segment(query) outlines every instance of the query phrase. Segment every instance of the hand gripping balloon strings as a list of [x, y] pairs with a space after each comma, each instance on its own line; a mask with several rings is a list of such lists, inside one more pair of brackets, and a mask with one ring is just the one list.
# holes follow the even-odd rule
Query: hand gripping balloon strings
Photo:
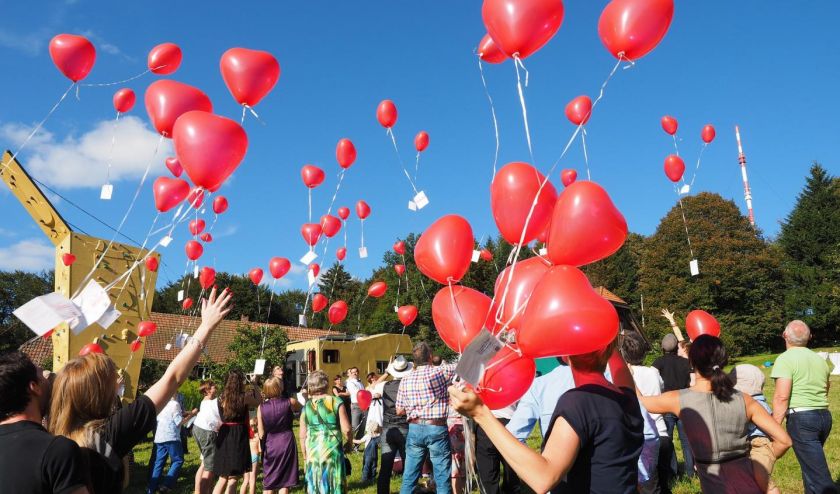
[[693, 189], [694, 181], [695, 183], [696, 176], [699, 171], [700, 166], [702, 157], [705, 150], [708, 146], [708, 143], [704, 143], [702, 147], [696, 163], [696, 167], [691, 180], [689, 184], [689, 191]]
[[514, 63], [517, 79], [517, 87], [522, 113], [526, 137], [531, 163], [535, 164], [528, 121], [527, 112], [522, 83], [520, 75], [520, 67], [525, 73], [525, 87], [528, 86], [529, 73], [520, 59], [518, 54], [514, 54]]
[[419, 193], [418, 189], [417, 189], [415, 184], [406, 168], [398, 148], [392, 128], [388, 127], [386, 130], [386, 134], [391, 138], [393, 146], [397, 155], [400, 165], [414, 192], [415, 196]]
[[495, 110], [493, 100], [489, 92], [483, 70], [483, 64], [479, 55], [478, 58], [478, 64], [481, 78], [485, 93], [489, 103], [493, 122], [495, 137], [495, 151], [493, 165], [493, 174], [490, 181], [495, 178], [498, 160], [500, 144], [499, 131], [497, 119]]

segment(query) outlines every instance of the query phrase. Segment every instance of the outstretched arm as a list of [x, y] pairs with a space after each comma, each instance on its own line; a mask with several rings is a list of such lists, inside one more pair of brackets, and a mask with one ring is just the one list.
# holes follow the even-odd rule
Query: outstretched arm
[[668, 309], [664, 308], [661, 313], [663, 317], [665, 317], [669, 322], [672, 330], [677, 338], [677, 340], [681, 342], [685, 340], [679, 327], [676, 322], [673, 312], [668, 311]]

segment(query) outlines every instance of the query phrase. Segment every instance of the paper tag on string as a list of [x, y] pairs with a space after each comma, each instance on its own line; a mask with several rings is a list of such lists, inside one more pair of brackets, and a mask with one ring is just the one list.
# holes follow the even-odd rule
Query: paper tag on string
[[254, 368], [253, 373], [255, 375], [263, 375], [264, 373], [266, 361], [265, 359], [256, 359]]
[[205, 214], [206, 210], [206, 208], [202, 208], [200, 211], [200, 214], [203, 215]]
[[160, 245], [165, 248], [166, 247], [171, 243], [173, 239], [168, 235], [164, 237], [159, 241]]
[[408, 209], [412, 211], [417, 211], [417, 207], [414, 201], [409, 200], [411, 201], [408, 201]]
[[34, 298], [12, 312], [13, 314], [35, 333], [41, 337], [60, 324], [82, 317], [81, 313], [75, 305], [62, 294], [55, 292]]
[[696, 276], [699, 275], [699, 263], [697, 259], [694, 259], [690, 261], [690, 271], [692, 276]]
[[304, 256], [300, 258], [300, 262], [305, 265], [308, 265], [318, 257], [316, 253], [312, 250], [309, 250]]
[[307, 320], [305, 315], [303, 314], [299, 314], [298, 325], [302, 327], [305, 327], [307, 324]]
[[418, 210], [423, 208], [430, 203], [424, 191], [420, 191], [413, 197], [413, 202]]
[[120, 316], [122, 313], [113, 306], [110, 306], [100, 318], [96, 322], [105, 329], [111, 326]]
[[394, 312], [398, 312], [399, 310], [399, 306], [396, 305], [392, 308], [394, 308]]
[[70, 329], [77, 334], [92, 324], [100, 319], [111, 306], [111, 301], [109, 296], [102, 286], [94, 280], [90, 280], [83, 290], [72, 301], [79, 309], [83, 317], [75, 319], [69, 323]]
[[100, 199], [103, 200], [109, 200], [112, 198], [113, 186], [110, 184], [106, 184], [102, 186], [100, 195]]
[[367, 247], [360, 247], [359, 250], [359, 257], [363, 259], [368, 257]]
[[478, 250], [474, 250], [472, 254], [471, 262], [476, 263], [479, 261], [481, 252]]
[[168, 351], [170, 351], [172, 349], [172, 345], [171, 343], [167, 343], [165, 346], [165, 350]]
[[181, 333], [177, 335], [176, 342], [176, 347], [179, 348], [183, 348], [186, 344], [190, 336], [185, 333]]
[[456, 374], [465, 381], [473, 385], [477, 385], [483, 376], [487, 362], [495, 356], [504, 346], [500, 340], [484, 327], [473, 339], [464, 351], [460, 359], [456, 368]]
[[690, 185], [688, 184], [684, 184], [680, 189], [679, 193], [680, 195], [684, 195], [689, 194], [690, 190]]
[[316, 278], [312, 270], [311, 269], [307, 271], [307, 278], [309, 286], [313, 285], [315, 283], [316, 279]]
[[177, 294], [177, 301], [180, 302], [184, 300], [184, 290], [182, 289], [183, 290], [179, 290]]
[[540, 256], [546, 256], [548, 253], [548, 251], [546, 247], [541, 247], [538, 252]]

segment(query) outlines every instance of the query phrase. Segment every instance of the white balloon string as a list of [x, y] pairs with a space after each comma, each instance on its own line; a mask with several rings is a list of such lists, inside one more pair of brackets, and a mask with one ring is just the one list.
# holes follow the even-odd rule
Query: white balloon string
[[364, 237], [364, 219], [362, 219], [360, 220], [361, 226], [361, 235], [360, 233], [361, 241], [361, 247], [363, 247], [365, 246]]
[[393, 146], [397, 155], [400, 165], [413, 190], [415, 195], [419, 193], [418, 189], [416, 188], [415, 184], [406, 168], [398, 148], [392, 128], [388, 127], [386, 130], [387, 135], [391, 138]]
[[[453, 288], [453, 284], [451, 278], [448, 281], [448, 285], [450, 297], [450, 302], [455, 309], [464, 332], [465, 335], [468, 331], [459, 307], [455, 298]], [[458, 342], [458, 347], [457, 352], [460, 356], [463, 352], [463, 348], [461, 346], [461, 342], [459, 337]]]
[[581, 139], [586, 169], [587, 176], [587, 180], [591, 181], [591, 177], [589, 164], [587, 147], [586, 142], [586, 135], [587, 135], [586, 131], [585, 126], [582, 126], [581, 133]]
[[698, 172], [700, 167], [702, 157], [704, 152], [708, 145], [708, 143], [704, 143], [702, 147], [699, 155], [697, 159], [696, 166], [695, 170], [689, 185], [689, 190], [692, 189]]
[[[308, 194], [308, 223], [312, 223], [312, 188], [308, 187], [307, 186]], [[311, 251], [311, 246], [310, 249]]]
[[240, 126], [244, 126], [244, 122], [246, 115], [247, 111], [247, 107], [246, 105], [242, 105], [242, 110], [240, 122]]
[[[140, 253], [142, 253], [146, 246], [149, 238], [150, 238], [152, 230], [153, 230], [161, 214], [159, 211], [154, 218], [148, 233], [145, 237], [139, 250]], [[115, 300], [119, 299], [126, 287], [129, 279], [127, 278]]]
[[344, 247], [346, 250], [347, 244], [347, 224], [346, 220], [342, 220], [343, 225], [344, 243]]
[[266, 323], [270, 323], [270, 316], [275, 288], [277, 279], [273, 279], [272, 281], [270, 298], [268, 306], [267, 313]]
[[142, 77], [150, 72], [161, 68], [166, 67], [166, 65], [161, 65], [163, 66], [155, 67], [152, 69], [148, 69], [141, 73], [126, 79], [118, 81], [106, 83], [82, 83], [78, 86], [91, 87], [104, 87], [118, 85], [127, 83]]
[[257, 304], [258, 316], [257, 321], [261, 321], [261, 309], [260, 294], [259, 285], [255, 285], [256, 290], [257, 294]]
[[400, 277], [398, 273], [398, 288], [396, 294], [395, 305], [399, 307], [399, 299], [401, 284], [401, 275]]
[[405, 260], [405, 255], [401, 254], [402, 261], [402, 265], [405, 267], [406, 287], [406, 292], [410, 294], [410, 289], [408, 271], [408, 267]]
[[529, 127], [526, 104], [523, 89], [520, 73], [520, 67], [525, 71], [526, 77], [525, 85], [527, 88], [528, 74], [518, 55], [514, 55], [514, 63], [517, 79], [517, 87], [522, 113], [526, 137], [531, 163], [535, 164]]
[[117, 127], [121, 112], [117, 111], [112, 130], [112, 137], [110, 145], [109, 150], [107, 161], [106, 178], [106, 184], [110, 184], [110, 177], [112, 165], [113, 153], [115, 147], [116, 135]]
[[415, 165], [414, 180], [416, 184], [418, 171], [419, 170], [420, 154], [422, 154], [418, 151], [416, 155], [416, 161]]
[[360, 305], [358, 313], [357, 322], [357, 334], [361, 334], [360, 326], [362, 309], [364, 305], [364, 304], [369, 297], [369, 294], [366, 294], [363, 300]]
[[492, 117], [495, 136], [495, 151], [493, 165], [493, 173], [491, 180], [495, 177], [497, 167], [500, 144], [499, 131], [497, 119], [493, 101], [489, 91], [483, 70], [483, 65], [480, 57], [477, 57], [481, 78], [485, 93], [489, 103]]
[[331, 212], [337, 198], [337, 195], [341, 187], [345, 173], [346, 169], [342, 168], [339, 174], [337, 185], [331, 200], [328, 208], [327, 215], [331, 214]]
[[675, 185], [675, 191], [677, 195], [681, 214], [686, 234], [687, 242], [690, 252], [692, 260], [694, 259], [694, 255], [689, 233], [687, 222], [685, 215], [682, 199]]
[[672, 136], [675, 150], [675, 154], [678, 156], [680, 155], [677, 142], [676, 131]]

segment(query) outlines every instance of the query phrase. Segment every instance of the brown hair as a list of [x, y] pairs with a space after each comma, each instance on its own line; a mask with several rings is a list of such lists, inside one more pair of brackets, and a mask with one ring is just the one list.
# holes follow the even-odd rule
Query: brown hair
[[240, 371], [234, 370], [229, 373], [219, 401], [221, 412], [221, 418], [225, 421], [235, 421], [242, 416], [247, 414], [247, 406], [245, 402], [245, 381], [244, 374]]
[[266, 399], [270, 399], [278, 397], [282, 394], [284, 387], [282, 382], [279, 378], [271, 377], [264, 382], [262, 390], [263, 392], [263, 397]]
[[91, 447], [93, 440], [93, 432], [102, 425], [112, 412], [117, 401], [117, 368], [111, 358], [103, 354], [93, 353], [71, 360], [58, 372], [52, 390], [52, 400], [49, 416], [49, 429], [52, 434], [68, 437], [83, 447]]
[[203, 380], [200, 385], [199, 388], [200, 393], [204, 396], [210, 395], [209, 394], [211, 390], [215, 385], [215, 382], [212, 380]]
[[569, 356], [569, 360], [572, 367], [578, 370], [604, 373], [609, 359], [617, 345], [618, 337], [602, 349], [585, 354]]

